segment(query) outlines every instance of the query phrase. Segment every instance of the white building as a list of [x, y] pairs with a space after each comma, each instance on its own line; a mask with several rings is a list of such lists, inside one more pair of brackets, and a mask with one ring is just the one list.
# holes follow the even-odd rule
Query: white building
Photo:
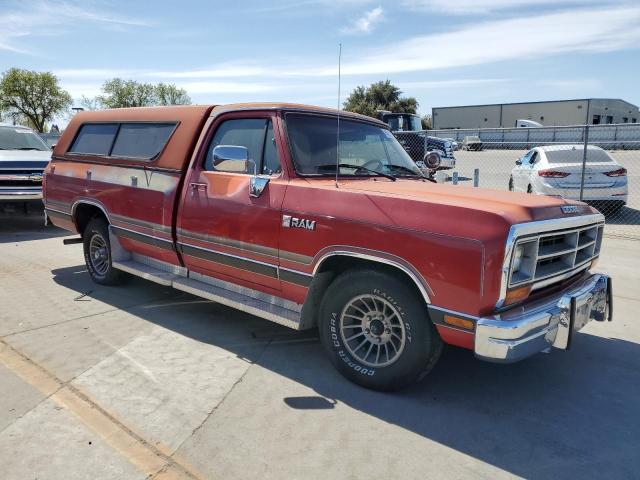
[[470, 128], [494, 128], [498, 127], [511, 128], [516, 126], [516, 121], [520, 119], [532, 120], [546, 126], [597, 124], [632, 123], [640, 123], [640, 113], [637, 106], [620, 99], [591, 98], [587, 99], [479, 105], [446, 107], [434, 107], [432, 111], [433, 129]]

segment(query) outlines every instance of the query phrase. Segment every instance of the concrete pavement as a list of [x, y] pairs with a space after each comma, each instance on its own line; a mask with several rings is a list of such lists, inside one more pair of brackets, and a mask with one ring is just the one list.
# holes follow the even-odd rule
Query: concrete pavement
[[295, 332], [208, 301], [134, 278], [121, 288], [93, 285], [84, 269], [81, 245], [62, 246], [63, 231], [40, 226], [40, 219], [0, 216], [0, 463], [3, 479], [135, 478], [444, 478], [637, 478], [640, 473], [640, 410], [640, 321], [640, 242], [607, 237], [598, 269], [614, 276], [615, 315], [613, 324], [591, 323], [578, 335], [572, 351], [539, 355], [518, 364], [502, 366], [479, 362], [466, 350], [446, 349], [437, 367], [422, 383], [400, 393], [385, 394], [368, 391], [351, 384], [333, 370], [313, 332]]

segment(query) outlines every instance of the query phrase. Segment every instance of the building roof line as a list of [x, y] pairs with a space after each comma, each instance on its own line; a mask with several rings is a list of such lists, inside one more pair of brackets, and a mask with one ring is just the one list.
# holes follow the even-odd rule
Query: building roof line
[[454, 106], [432, 107], [432, 111], [439, 109], [467, 108], [472, 107], [485, 107], [515, 105], [546, 104], [551, 103], [573, 102], [582, 101], [604, 100], [609, 101], [620, 101], [638, 109], [638, 106], [620, 98], [607, 98], [599, 97], [597, 98], [580, 98], [576, 99], [554, 100], [541, 101], [519, 102], [484, 104], [462, 105]]

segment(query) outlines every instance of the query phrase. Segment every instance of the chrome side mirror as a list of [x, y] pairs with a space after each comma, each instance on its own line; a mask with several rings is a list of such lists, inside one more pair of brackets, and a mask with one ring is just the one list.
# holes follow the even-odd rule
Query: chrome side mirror
[[235, 173], [248, 173], [249, 160], [248, 149], [242, 146], [223, 145], [219, 145], [214, 148], [212, 153], [213, 159], [213, 166], [215, 170], [219, 171]]
[[435, 151], [431, 151], [426, 154], [424, 158], [424, 162], [427, 168], [430, 169], [436, 169], [440, 166], [441, 162], [441, 157], [439, 153]]

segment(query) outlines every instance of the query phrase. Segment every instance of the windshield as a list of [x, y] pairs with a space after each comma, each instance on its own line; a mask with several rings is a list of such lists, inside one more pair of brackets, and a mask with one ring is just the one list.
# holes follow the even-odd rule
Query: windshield
[[[570, 150], [549, 150], [545, 152], [547, 158], [550, 163], [557, 164], [580, 163], [583, 161], [584, 147], [578, 147]], [[595, 149], [587, 148], [587, 163], [613, 162], [613, 160], [606, 151], [599, 149]]]
[[418, 115], [402, 114], [388, 114], [384, 116], [384, 122], [387, 123], [392, 131], [421, 131], [422, 129], [421, 119]]
[[[303, 114], [286, 114], [287, 129], [296, 171], [304, 175], [335, 175], [336, 163], [360, 166], [372, 170], [396, 176], [422, 176], [420, 171], [389, 130], [369, 124], [340, 118], [339, 162], [336, 161], [337, 142], [337, 117], [331, 117]], [[339, 174], [347, 176], [370, 176], [376, 173], [347, 167], [340, 167]]]
[[409, 117], [408, 115], [409, 122], [409, 126], [408, 130], [414, 131], [418, 131], [422, 130], [422, 125], [420, 117], [415, 115], [410, 115]]
[[0, 127], [0, 150], [31, 150], [48, 151], [49, 149], [39, 136], [30, 130], [10, 127]]

